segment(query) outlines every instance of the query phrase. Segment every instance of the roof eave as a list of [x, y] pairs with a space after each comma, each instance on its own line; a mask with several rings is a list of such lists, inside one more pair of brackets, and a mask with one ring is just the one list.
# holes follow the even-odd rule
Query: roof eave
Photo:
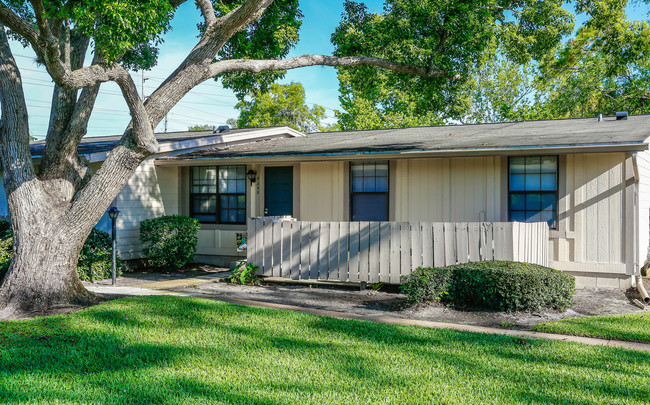
[[454, 149], [419, 150], [399, 151], [401, 150], [377, 151], [336, 152], [293, 153], [273, 154], [250, 154], [242, 156], [221, 156], [184, 158], [181, 156], [157, 159], [155, 164], [177, 166], [191, 164], [204, 164], [226, 160], [248, 163], [294, 161], [351, 160], [374, 158], [390, 159], [450, 157], [497, 156], [511, 156], [537, 154], [564, 154], [587, 153], [605, 153], [639, 151], [648, 150], [648, 144], [644, 142], [630, 142], [622, 143], [566, 145], [494, 147]]

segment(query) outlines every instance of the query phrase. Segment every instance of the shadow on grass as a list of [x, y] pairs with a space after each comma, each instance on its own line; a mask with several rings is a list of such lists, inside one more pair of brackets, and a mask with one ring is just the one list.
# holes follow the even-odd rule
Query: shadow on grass
[[642, 402], [649, 397], [650, 356], [637, 352], [497, 336], [386, 325], [317, 317], [285, 311], [261, 309], [190, 298], [164, 297], [141, 297], [115, 301], [71, 315], [0, 323], [0, 402], [149, 403], [198, 403], [215, 402], [253, 404], [273, 404], [303, 402], [405, 402], [428, 403], [467, 398], [487, 402], [497, 397], [502, 402]]

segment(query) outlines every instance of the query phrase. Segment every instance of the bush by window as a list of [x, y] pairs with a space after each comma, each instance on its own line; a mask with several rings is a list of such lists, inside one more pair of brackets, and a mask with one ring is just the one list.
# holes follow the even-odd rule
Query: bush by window
[[197, 235], [200, 225], [198, 219], [177, 215], [171, 215], [142, 221], [140, 225], [140, 240], [144, 243], [143, 253], [149, 266], [165, 270], [175, 270], [180, 269], [194, 260], [198, 240]]

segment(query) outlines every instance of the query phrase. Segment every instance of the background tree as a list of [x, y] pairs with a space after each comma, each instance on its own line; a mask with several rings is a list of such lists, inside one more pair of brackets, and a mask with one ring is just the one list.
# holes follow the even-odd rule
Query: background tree
[[241, 112], [236, 126], [240, 128], [253, 127], [288, 126], [302, 132], [312, 132], [325, 131], [331, 127], [321, 124], [321, 120], [326, 119], [325, 108], [319, 105], [307, 106], [305, 99], [305, 92], [303, 86], [299, 83], [293, 82], [287, 85], [277, 84], [271, 84], [269, 90], [263, 94], [260, 90], [250, 94], [248, 98], [238, 102], [236, 108]]
[[[571, 38], [564, 43], [557, 42], [557, 47], [535, 47], [535, 42], [514, 31], [508, 20], [508, 13], [524, 12], [531, 16], [548, 9], [561, 24], [566, 21], [563, 12], [545, 5], [536, 12], [530, 9], [512, 10], [506, 5], [495, 5], [496, 10], [507, 9], [506, 15], [495, 18], [496, 39], [473, 59], [461, 58], [469, 67], [462, 80], [450, 81], [438, 97], [417, 91], [419, 79], [411, 78], [406, 82], [399, 81], [397, 73], [378, 72], [378, 80], [363, 80], [352, 68], [339, 68], [342, 112], [338, 113], [344, 129], [360, 129], [442, 124], [457, 121], [465, 123], [496, 122], [541, 119], [592, 117], [600, 113], [610, 115], [623, 110], [635, 114], [650, 113], [650, 28], [647, 21], [628, 19], [625, 13], [628, 2], [617, 0], [592, 0], [575, 2], [576, 13], [585, 17], [585, 22], [576, 30], [567, 31], [565, 26], [558, 27], [557, 33], [571, 34]], [[402, 6], [401, 16], [415, 17], [423, 13], [416, 8], [411, 9], [409, 2], [395, 1], [393, 9], [386, 8], [382, 14], [371, 14], [357, 3], [349, 3], [347, 16], [332, 40], [344, 52], [361, 33], [358, 27], [368, 30], [388, 32], [391, 26], [400, 27], [399, 21], [389, 16]], [[435, 21], [442, 21], [446, 10], [443, 6], [427, 15]], [[413, 45], [408, 51], [425, 58], [429, 54]], [[462, 4], [457, 4], [461, 16], [472, 19], [472, 13], [466, 13]], [[531, 43], [531, 52], [520, 52], [519, 45]], [[545, 43], [550, 44], [552, 31], [547, 31]], [[380, 49], [373, 54], [383, 54]]]
[[380, 13], [369, 12], [364, 4], [346, 0], [342, 21], [332, 37], [336, 55], [366, 54], [406, 63], [416, 63], [446, 72], [434, 78], [422, 78], [395, 72], [382, 71], [371, 66], [354, 68], [339, 67], [341, 103], [345, 111], [339, 115], [342, 127], [346, 129], [437, 124], [446, 119], [460, 119], [467, 111], [467, 82], [486, 64], [486, 55], [492, 55], [496, 47], [513, 63], [522, 64], [534, 59], [540, 59], [561, 42], [562, 37], [573, 32], [573, 15], [562, 7], [563, 1], [538, 1], [510, 2], [496, 1], [476, 2], [437, 0], [424, 1], [412, 0], [388, 0]]
[[188, 127], [188, 131], [193, 132], [206, 131], [211, 130], [213, 129], [213, 125], [207, 124], [197, 124]]
[[[14, 258], [0, 288], [0, 317], [53, 306], [93, 302], [94, 296], [84, 289], [77, 276], [76, 263], [83, 241], [141, 162], [159, 149], [153, 130], [175, 104], [195, 86], [215, 76], [242, 98], [255, 89], [264, 90], [286, 70], [307, 66], [367, 66], [350, 72], [352, 89], [371, 95], [378, 83], [386, 88], [421, 89], [422, 98], [413, 100], [417, 114], [452, 100], [456, 89], [497, 34], [508, 46], [508, 50], [523, 60], [554, 46], [571, 27], [571, 17], [556, 0], [509, 0], [468, 2], [418, 1], [388, 1], [383, 16], [376, 17], [355, 3], [346, 3], [346, 12], [335, 36], [337, 47], [335, 56], [313, 55], [285, 58], [297, 41], [301, 18], [297, 0], [194, 0], [204, 20], [195, 46], [163, 83], [143, 102], [127, 69], [146, 69], [156, 62], [157, 48], [174, 12], [185, 0], [91, 0], [87, 1], [33, 0], [0, 0], [0, 102], [2, 110], [0, 129], [0, 157], [14, 237]], [[8, 34], [32, 48], [55, 84], [45, 150], [38, 169], [33, 164], [29, 146], [29, 125], [21, 76], [9, 45]], [[78, 156], [77, 149], [86, 129], [100, 85], [111, 80], [119, 86], [132, 118], [121, 140], [94, 174]], [[390, 109], [390, 98], [380, 101], [381, 108]], [[92, 46], [93, 61], [84, 60]], [[384, 68], [397, 73], [386, 75]]]

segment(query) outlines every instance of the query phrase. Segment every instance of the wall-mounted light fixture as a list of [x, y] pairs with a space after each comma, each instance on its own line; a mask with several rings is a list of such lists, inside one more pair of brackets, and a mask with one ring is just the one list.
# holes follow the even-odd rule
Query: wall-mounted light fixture
[[250, 180], [251, 184], [255, 183], [256, 179], [256, 177], [257, 173], [253, 170], [252, 169], [248, 171], [246, 175], [247, 175], [248, 180]]

